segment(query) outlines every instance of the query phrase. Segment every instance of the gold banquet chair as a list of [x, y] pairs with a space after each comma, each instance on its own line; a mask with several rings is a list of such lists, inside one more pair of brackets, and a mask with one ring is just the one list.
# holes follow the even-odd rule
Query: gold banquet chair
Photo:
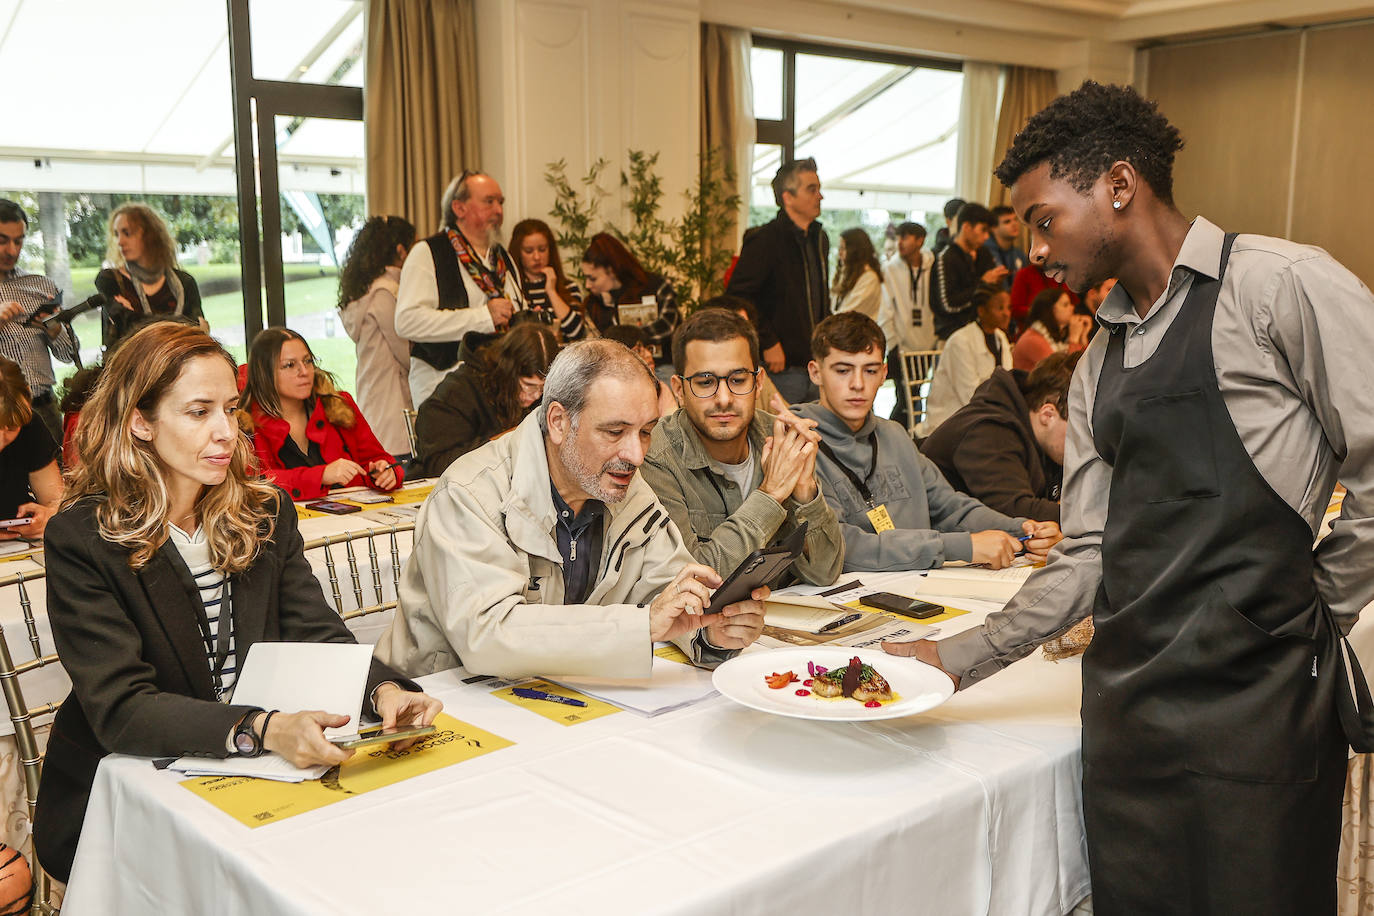
[[926, 417], [926, 396], [931, 379], [940, 354], [940, 350], [901, 350], [901, 356], [905, 383], [897, 395], [906, 399], [908, 433], [914, 437], [917, 429]]
[[[332, 602], [336, 611], [346, 621], [395, 609], [402, 561], [399, 534], [414, 531], [414, 521], [387, 526], [380, 526], [339, 535], [328, 535], [306, 541], [303, 547], [308, 559], [314, 551], [322, 551]], [[330, 547], [343, 545], [348, 578], [348, 592], [342, 588], [338, 561]], [[381, 561], [383, 556], [390, 560], [390, 598], [386, 598]], [[359, 541], [366, 541], [366, 556], [360, 558]], [[344, 597], [351, 594], [354, 606], [349, 607]], [[382, 543], [381, 554], [378, 547], [379, 539]]]
[[[0, 578], [0, 592], [11, 587], [16, 589], [26, 628], [28, 641], [33, 650], [34, 658], [15, 665], [4, 628], [0, 625], [0, 684], [14, 729], [14, 735], [18, 749], [30, 824], [34, 818], [43, 761], [33, 724], [34, 719], [54, 713], [61, 703], [51, 702], [32, 708], [26, 703], [20, 684], [21, 675], [59, 662], [56, 652], [44, 654], [28, 591], [28, 584], [45, 578], [44, 569], [30, 572], [19, 572]], [[29, 912], [35, 916], [58, 913], [58, 909], [50, 900], [53, 882], [42, 868], [35, 853], [29, 857], [34, 878], [33, 897]]]
[[406, 408], [402, 408], [403, 418], [410, 448], [410, 452], [412, 459], [418, 459], [418, 442], [415, 428], [415, 424], [418, 414], [416, 410]]

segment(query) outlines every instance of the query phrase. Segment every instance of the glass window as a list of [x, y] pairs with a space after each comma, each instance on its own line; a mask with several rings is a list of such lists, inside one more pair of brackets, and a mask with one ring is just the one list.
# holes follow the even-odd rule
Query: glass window
[[250, 0], [251, 40], [254, 78], [361, 87], [363, 83], [365, 56], [363, 45], [363, 0]]
[[777, 49], [754, 47], [751, 53], [751, 76], [753, 91], [754, 114], [757, 119], [780, 120], [784, 117], [783, 92], [783, 52]]
[[[895, 249], [895, 227], [908, 219], [926, 225], [931, 232], [943, 222], [940, 215], [944, 202], [954, 193], [963, 74], [958, 70], [947, 69], [915, 59], [864, 59], [785, 44], [769, 48], [767, 39], [759, 39], [765, 47], [754, 47], [755, 63], [763, 52], [775, 53], [761, 82], [755, 72], [756, 117], [765, 131], [760, 85], [768, 86], [775, 70], [780, 80], [786, 55], [793, 56], [795, 122], [790, 133], [780, 138], [776, 124], [768, 127], [768, 141], [789, 140], [796, 158], [816, 158], [823, 192], [821, 219], [836, 251], [839, 232], [855, 226], [867, 230], [880, 253]], [[756, 144], [751, 193], [750, 225], [772, 220], [776, 210], [769, 184], [785, 153], [785, 145]], [[785, 94], [779, 111], [787, 108]]]
[[275, 123], [282, 226], [282, 249], [287, 325], [307, 339], [321, 366], [334, 373], [341, 387], [356, 394], [356, 350], [340, 319], [338, 308], [338, 272], [354, 233], [364, 220], [364, 124], [359, 121], [278, 116]]

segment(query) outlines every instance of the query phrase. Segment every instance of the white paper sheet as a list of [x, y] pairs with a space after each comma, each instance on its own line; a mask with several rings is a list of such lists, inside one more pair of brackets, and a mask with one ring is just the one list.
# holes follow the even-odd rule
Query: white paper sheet
[[1004, 602], [1010, 600], [1025, 582], [1035, 567], [1028, 564], [996, 570], [978, 567], [946, 567], [929, 570], [921, 579], [916, 591], [919, 597], [933, 596], [965, 597]]
[[[232, 703], [270, 710], [294, 711], [316, 709], [350, 716], [348, 724], [325, 729], [326, 738], [357, 732], [372, 653], [372, 646], [343, 643], [264, 642], [251, 646], [233, 688]], [[271, 752], [256, 758], [233, 757], [222, 760], [199, 757], [179, 757], [169, 768], [191, 775], [235, 775], [294, 782], [321, 777], [328, 766], [298, 768]]]
[[288, 711], [320, 710], [347, 715], [351, 718], [346, 725], [324, 730], [327, 738], [357, 732], [373, 647], [346, 643], [260, 642], [250, 648], [234, 687], [232, 699], [233, 704]]
[[648, 716], [652, 716], [698, 702], [716, 694], [710, 671], [654, 656], [651, 677], [646, 679], [605, 679], [574, 677], [551, 677], [547, 679], [622, 708]]

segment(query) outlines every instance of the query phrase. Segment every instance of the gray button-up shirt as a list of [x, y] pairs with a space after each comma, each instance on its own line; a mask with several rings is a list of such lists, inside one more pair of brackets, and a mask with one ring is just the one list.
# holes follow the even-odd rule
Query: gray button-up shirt
[[[1362, 282], [1320, 249], [1270, 237], [1240, 235], [1235, 242], [1216, 306], [1212, 332], [1213, 358], [1220, 392], [1246, 450], [1271, 488], [1309, 523], [1315, 538], [1337, 479], [1347, 487], [1344, 508], [1330, 535], [1315, 548], [1316, 585], [1345, 632], [1374, 596], [1374, 370], [1374, 297]], [[1030, 653], [1041, 641], [1063, 632], [1091, 612], [1101, 578], [1100, 548], [1107, 518], [1112, 469], [1095, 450], [1092, 421], [1096, 391], [1110, 334], [1097, 334], [1080, 362], [1071, 388], [1062, 507], [1063, 541], [1055, 548], [1046, 567], [1035, 572], [1003, 611], [989, 616], [983, 626], [940, 642], [941, 661], [966, 687]], [[1141, 319], [1127, 291], [1119, 284], [1101, 305], [1097, 320], [1125, 332], [1124, 365], [1129, 369], [1149, 361], [1184, 302], [1195, 276], [1218, 277], [1224, 232], [1199, 216], [1184, 240], [1165, 291]]]

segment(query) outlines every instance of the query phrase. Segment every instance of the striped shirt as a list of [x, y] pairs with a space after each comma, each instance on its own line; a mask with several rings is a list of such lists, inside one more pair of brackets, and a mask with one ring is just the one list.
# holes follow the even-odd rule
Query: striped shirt
[[44, 330], [24, 326], [24, 322], [44, 303], [58, 295], [58, 287], [45, 276], [26, 273], [17, 269], [6, 275], [0, 273], [0, 303], [16, 301], [24, 308], [20, 317], [0, 324], [0, 354], [18, 363], [35, 399], [51, 392], [56, 380], [49, 353], [62, 362], [72, 363], [78, 347], [76, 335], [69, 325], [64, 325], [57, 338], [50, 338]]
[[[206, 646], [207, 663], [212, 673], [215, 667], [225, 576], [211, 565], [209, 546], [204, 527], [198, 527], [194, 535], [188, 535], [176, 525], [169, 524], [170, 539], [186, 564], [198, 587], [209, 628]], [[231, 628], [229, 636], [228, 653], [219, 684], [221, 701], [228, 702], [236, 676], [236, 650], [232, 622], [226, 615], [226, 621]]]

